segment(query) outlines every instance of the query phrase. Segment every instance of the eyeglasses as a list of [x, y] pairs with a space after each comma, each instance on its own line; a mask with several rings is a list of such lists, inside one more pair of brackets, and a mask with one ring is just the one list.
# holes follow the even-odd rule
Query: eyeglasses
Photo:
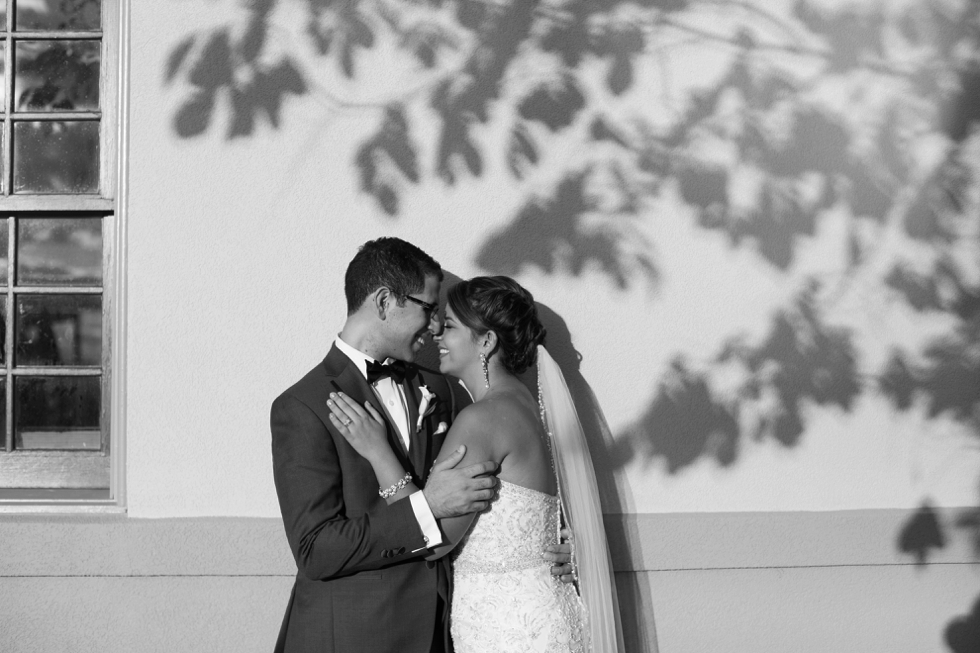
[[439, 306], [438, 304], [432, 304], [408, 295], [399, 295], [399, 296], [420, 306], [428, 315], [430, 317], [438, 314]]

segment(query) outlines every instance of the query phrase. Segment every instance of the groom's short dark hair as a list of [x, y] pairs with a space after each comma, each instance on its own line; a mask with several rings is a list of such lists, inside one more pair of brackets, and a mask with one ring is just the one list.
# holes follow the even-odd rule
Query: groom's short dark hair
[[[395, 294], [401, 296], [424, 291], [426, 276], [434, 276], [443, 281], [443, 272], [438, 262], [415, 245], [395, 237], [384, 237], [364, 243], [348, 266], [345, 275], [345, 292], [349, 316], [357, 311], [368, 296], [380, 287], [386, 287]], [[398, 303], [403, 305], [404, 299], [398, 298]]]

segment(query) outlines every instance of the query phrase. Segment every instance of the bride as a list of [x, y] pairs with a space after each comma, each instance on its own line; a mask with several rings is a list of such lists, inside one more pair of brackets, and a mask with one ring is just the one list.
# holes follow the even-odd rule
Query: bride
[[[614, 583], [602, 523], [594, 473], [580, 424], [561, 372], [543, 345], [545, 334], [530, 293], [509, 277], [478, 277], [458, 283], [449, 292], [443, 333], [437, 337], [441, 372], [459, 378], [475, 402], [459, 412], [439, 454], [440, 461], [464, 444], [467, 452], [461, 464], [492, 459], [498, 463], [499, 493], [486, 512], [439, 520], [447, 541], [430, 552], [429, 560], [453, 553], [451, 632], [456, 653], [517, 651], [614, 653], [623, 650]], [[342, 432], [354, 448], [371, 463], [381, 487], [397, 485], [402, 489], [386, 498], [390, 504], [416, 491], [386, 440], [382, 418], [369, 403], [361, 407], [343, 395], [330, 407], [338, 421], [353, 420]], [[581, 597], [573, 586], [550, 575], [550, 564], [539, 552], [558, 541], [563, 520], [574, 534], [573, 561]], [[538, 397], [534, 396], [517, 376], [538, 362]]]

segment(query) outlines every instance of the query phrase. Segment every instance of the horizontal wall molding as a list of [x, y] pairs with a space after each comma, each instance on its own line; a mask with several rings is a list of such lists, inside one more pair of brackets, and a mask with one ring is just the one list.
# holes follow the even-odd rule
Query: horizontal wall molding
[[[916, 557], [900, 551], [899, 536], [911, 513], [906, 509], [865, 510], [816, 512], [767, 512], [606, 515], [606, 530], [616, 571], [664, 571], [675, 570], [842, 566], [915, 565]], [[931, 564], [979, 564], [966, 532], [955, 527], [956, 518], [966, 509], [937, 510], [938, 521], [945, 536], [945, 547], [931, 550], [926, 561]]]
[[[138, 519], [117, 515], [0, 515], [0, 537], [5, 553], [0, 559], [0, 577], [147, 576], [294, 576], [295, 568], [279, 518], [199, 518]], [[916, 558], [899, 550], [899, 534], [910, 513], [904, 510], [864, 510], [833, 512], [714, 513], [605, 515], [606, 528], [616, 572], [798, 567], [900, 565], [915, 565]], [[945, 547], [930, 551], [928, 564], [978, 564], [966, 533], [956, 531], [953, 525], [960, 510], [945, 510], [938, 513], [946, 535]]]

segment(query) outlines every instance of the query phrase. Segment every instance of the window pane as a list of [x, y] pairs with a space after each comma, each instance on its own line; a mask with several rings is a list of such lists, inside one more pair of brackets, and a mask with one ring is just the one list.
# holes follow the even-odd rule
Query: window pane
[[101, 45], [99, 41], [23, 41], [17, 42], [14, 60], [15, 73], [15, 109], [25, 111], [50, 111], [95, 110], [99, 109], [99, 76]]
[[[5, 113], [5, 101], [4, 103], [6, 86], [5, 79], [6, 70], [5, 47], [0, 47], [0, 114]], [[6, 25], [5, 22], [0, 22], [0, 26]], [[2, 10], [0, 10], [0, 14], [2, 14]], [[4, 21], [1, 17], [0, 21]]]
[[102, 324], [100, 295], [21, 295], [16, 298], [17, 312], [15, 331], [15, 364], [20, 367], [54, 365], [64, 366], [99, 365], [101, 360]]
[[101, 0], [17, 0], [15, 15], [17, 30], [99, 30], [101, 23]]
[[42, 285], [99, 286], [102, 282], [102, 220], [98, 218], [62, 218], [40, 219], [22, 219], [18, 221], [17, 284], [27, 286]]
[[93, 193], [99, 190], [99, 123], [92, 121], [34, 121], [14, 123], [14, 192], [25, 193]]
[[0, 286], [6, 286], [8, 280], [9, 240], [9, 233], [7, 219], [0, 219]]
[[99, 450], [101, 446], [100, 417], [101, 398], [100, 377], [16, 377], [14, 391], [15, 414], [14, 445], [16, 449], [72, 449]]

